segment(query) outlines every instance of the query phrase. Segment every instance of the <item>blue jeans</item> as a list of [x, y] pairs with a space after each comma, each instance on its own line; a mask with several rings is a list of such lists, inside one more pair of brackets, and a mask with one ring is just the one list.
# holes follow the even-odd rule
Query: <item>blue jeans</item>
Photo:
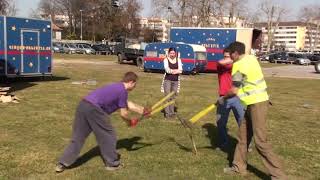
[[238, 125], [239, 126], [240, 126], [241, 120], [244, 118], [245, 110], [241, 103], [239, 98], [236, 96], [226, 100], [224, 104], [220, 105], [218, 105], [217, 110], [217, 117], [218, 137], [218, 147], [226, 147], [224, 146], [228, 145], [228, 137], [227, 130], [226, 126], [227, 126], [228, 119], [230, 112], [230, 110], [232, 110]]

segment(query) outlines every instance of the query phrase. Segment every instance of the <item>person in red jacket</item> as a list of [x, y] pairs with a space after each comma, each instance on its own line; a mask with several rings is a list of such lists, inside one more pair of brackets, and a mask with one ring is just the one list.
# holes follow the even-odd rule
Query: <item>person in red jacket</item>
[[[228, 139], [227, 128], [226, 128], [230, 111], [232, 110], [238, 125], [239, 126], [242, 119], [243, 119], [244, 115], [244, 108], [240, 102], [240, 99], [236, 96], [233, 97], [225, 101], [219, 101], [218, 99], [217, 116], [218, 139], [217, 149], [226, 150], [229, 144]], [[217, 70], [218, 74], [219, 84], [219, 94], [220, 98], [219, 99], [226, 95], [231, 88], [232, 86], [232, 75], [231, 77], [232, 65], [233, 61], [230, 57], [230, 51], [226, 48], [224, 51], [224, 58], [219, 61], [218, 62]]]

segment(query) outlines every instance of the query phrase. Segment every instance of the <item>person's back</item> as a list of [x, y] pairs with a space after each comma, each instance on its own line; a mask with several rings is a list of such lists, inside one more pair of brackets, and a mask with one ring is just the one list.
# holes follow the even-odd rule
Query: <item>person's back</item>
[[242, 77], [242, 82], [245, 86], [244, 87], [239, 89], [239, 91], [238, 95], [245, 106], [269, 100], [269, 97], [267, 91], [267, 86], [265, 81], [264, 78], [261, 67], [257, 59], [254, 55], [242, 55], [239, 61], [238, 61], [234, 63], [234, 67], [232, 71], [232, 74], [236, 76]]
[[125, 108], [127, 105], [128, 92], [126, 90], [123, 83], [119, 82], [120, 83], [115, 83], [107, 85], [104, 86], [93, 91], [87, 95], [84, 99], [94, 105], [100, 108], [106, 112], [108, 114], [110, 114], [120, 108]]

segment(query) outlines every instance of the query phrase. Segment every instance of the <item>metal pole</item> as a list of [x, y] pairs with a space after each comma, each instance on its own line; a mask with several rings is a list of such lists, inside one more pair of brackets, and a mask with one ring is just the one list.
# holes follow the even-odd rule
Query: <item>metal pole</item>
[[83, 40], [82, 29], [82, 11], [84, 10], [80, 10], [81, 18], [81, 32], [80, 36], [81, 42]]
[[171, 24], [171, 9], [172, 9], [169, 5], [168, 9], [169, 13], [168, 24], [169, 25], [168, 28], [167, 42], [171, 41], [170, 40], [170, 36]]

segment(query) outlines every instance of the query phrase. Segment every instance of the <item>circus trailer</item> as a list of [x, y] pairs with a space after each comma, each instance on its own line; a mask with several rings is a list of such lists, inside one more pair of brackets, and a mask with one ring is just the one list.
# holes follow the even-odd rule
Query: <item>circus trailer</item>
[[181, 60], [182, 64], [183, 73], [190, 74], [195, 74], [202, 71], [206, 69], [207, 61], [207, 57], [206, 48], [200, 45], [189, 44], [183, 43], [149, 43], [145, 48], [143, 60], [144, 60], [144, 71], [160, 70], [164, 70], [164, 66], [163, 61], [168, 55], [168, 51], [171, 47], [177, 49], [178, 56]]
[[170, 42], [181, 42], [185, 43], [202, 45], [206, 48], [208, 61], [207, 67], [206, 71], [216, 71], [217, 67], [217, 61], [223, 58], [223, 52], [226, 47], [233, 42], [238, 41], [244, 43], [246, 47], [246, 53], [250, 53], [252, 46], [261, 40], [261, 30], [249, 28], [208, 28], [186, 27], [172, 27], [170, 31]]
[[43, 20], [31, 19], [14, 17], [0, 16], [0, 76], [10, 77], [29, 76], [41, 76], [52, 75], [52, 54], [51, 50], [52, 40], [52, 35], [51, 33], [52, 29], [51, 25], [51, 21]]

